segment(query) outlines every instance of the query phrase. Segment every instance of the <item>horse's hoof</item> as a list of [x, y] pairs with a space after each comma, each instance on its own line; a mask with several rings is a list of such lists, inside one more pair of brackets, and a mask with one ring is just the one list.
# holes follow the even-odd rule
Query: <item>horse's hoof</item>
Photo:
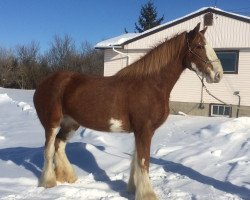
[[66, 182], [68, 183], [72, 183], [76, 182], [77, 178], [77, 177], [74, 172], [70, 175], [65, 173], [56, 173], [56, 178], [58, 182], [62, 183]]
[[40, 182], [38, 186], [41, 187], [47, 188], [51, 188], [57, 185], [56, 181], [54, 180], [50, 180], [45, 182]]
[[71, 183], [75, 183], [77, 179], [77, 177], [75, 176], [73, 177], [68, 177], [66, 180], [66, 182]]
[[137, 197], [137, 194], [135, 200], [158, 200], [158, 199], [154, 192], [149, 192], [151, 193], [147, 193], [139, 196], [139, 194]]

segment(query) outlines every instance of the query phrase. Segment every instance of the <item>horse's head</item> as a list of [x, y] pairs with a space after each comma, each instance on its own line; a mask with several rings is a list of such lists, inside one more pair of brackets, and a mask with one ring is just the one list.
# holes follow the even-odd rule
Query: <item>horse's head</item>
[[188, 51], [186, 59], [186, 64], [191, 67], [188, 67], [192, 70], [196, 72], [196, 73], [205, 77], [207, 82], [210, 83], [218, 83], [221, 79], [223, 75], [223, 69], [219, 59], [218, 58], [213, 48], [207, 43], [205, 38], [204, 35], [206, 31], [206, 27], [203, 31], [199, 31], [200, 27], [200, 22], [194, 29], [187, 33], [187, 43]]

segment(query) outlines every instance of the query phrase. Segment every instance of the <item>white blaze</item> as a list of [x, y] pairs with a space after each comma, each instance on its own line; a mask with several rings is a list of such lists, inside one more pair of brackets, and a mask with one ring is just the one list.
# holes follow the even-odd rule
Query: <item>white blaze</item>
[[204, 74], [206, 73], [200, 71], [195, 63], [192, 62], [191, 64], [191, 68], [199, 75], [201, 76], [205, 76], [207, 82], [210, 83], [219, 82], [221, 79], [223, 75], [223, 69], [219, 59], [218, 58], [213, 48], [208, 44], [205, 45], [206, 54], [209, 62], [210, 60], [212, 67], [213, 68], [208, 70], [208, 74]]
[[205, 46], [206, 54], [207, 56], [210, 61], [217, 60], [218, 60], [218, 58], [213, 48], [212, 48], [207, 42]]
[[205, 46], [206, 54], [207, 56], [209, 61], [213, 61], [211, 63], [213, 67], [213, 68], [210, 73], [210, 77], [213, 81], [215, 80], [215, 76], [219, 74], [220, 79], [222, 78], [223, 74], [223, 69], [221, 64], [213, 48], [212, 48], [207, 42]]

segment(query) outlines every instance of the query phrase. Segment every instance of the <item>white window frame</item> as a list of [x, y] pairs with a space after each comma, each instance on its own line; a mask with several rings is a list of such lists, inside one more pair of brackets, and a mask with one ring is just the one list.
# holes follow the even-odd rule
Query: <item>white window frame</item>
[[[210, 104], [210, 116], [215, 117], [232, 117], [232, 106], [230, 106], [222, 104]], [[213, 109], [215, 105], [216, 106], [218, 107], [218, 111], [220, 107], [223, 107], [223, 114], [221, 114], [223, 115], [219, 114], [219, 110], [218, 113], [213, 113]], [[229, 108], [230, 110], [229, 115], [226, 115], [225, 112], [225, 108]]]
[[[231, 71], [229, 71], [223, 68], [223, 69], [224, 74], [238, 74], [239, 56], [239, 50], [229, 50], [217, 49], [215, 52], [218, 54], [230, 54], [228, 53], [233, 54], [231, 53], [235, 54], [235, 64], [234, 62], [235, 69]], [[222, 67], [223, 67], [223, 63], [222, 62]]]

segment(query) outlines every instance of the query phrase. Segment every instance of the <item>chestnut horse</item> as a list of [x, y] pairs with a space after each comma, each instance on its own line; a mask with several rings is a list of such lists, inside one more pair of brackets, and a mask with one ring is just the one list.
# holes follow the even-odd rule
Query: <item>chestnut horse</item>
[[39, 118], [45, 130], [46, 142], [45, 141], [44, 164], [43, 171], [40, 180], [40, 186], [48, 188], [57, 185], [56, 181], [72, 183], [77, 180], [74, 170], [69, 161], [65, 153], [65, 146], [72, 133], [81, 126], [100, 131], [113, 132], [133, 132], [135, 139], [135, 150], [131, 165], [130, 179], [128, 185], [128, 190], [135, 193], [135, 200], [153, 200], [157, 198], [150, 183], [149, 176], [150, 149], [152, 137], [155, 131], [167, 118], [169, 114], [169, 99], [171, 90], [184, 70], [188, 68], [205, 77], [207, 82], [212, 83], [218, 83], [222, 77], [223, 71], [222, 67], [214, 51], [207, 43], [204, 36], [206, 29], [199, 31], [200, 23], [194, 29], [189, 32], [183, 32], [163, 42], [137, 61], [121, 70], [113, 76], [109, 77], [104, 77], [90, 76], [77, 73], [67, 72], [57, 72], [51, 75], [42, 82], [34, 93], [34, 104]]

